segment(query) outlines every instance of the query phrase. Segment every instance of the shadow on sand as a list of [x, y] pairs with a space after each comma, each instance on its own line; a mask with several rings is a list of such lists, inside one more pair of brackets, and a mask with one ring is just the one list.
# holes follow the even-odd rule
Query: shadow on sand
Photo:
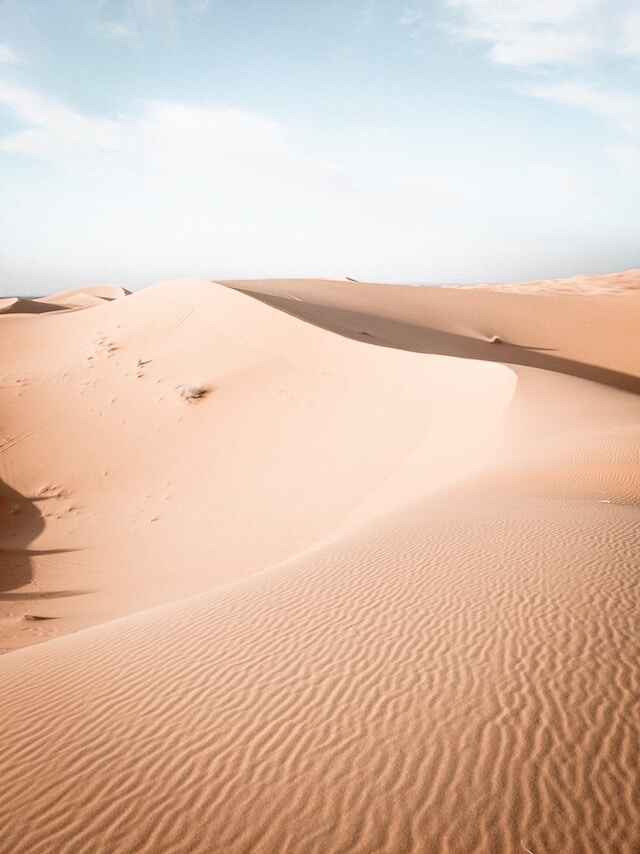
[[246, 287], [233, 288], [294, 317], [354, 340], [364, 340], [375, 345], [422, 353], [444, 355], [548, 370], [603, 384], [625, 391], [640, 394], [640, 378], [634, 375], [600, 366], [553, 355], [553, 351], [545, 348], [524, 346], [506, 342], [496, 336], [483, 340], [387, 317], [382, 318], [374, 314], [318, 304], [310, 300], [298, 302], [292, 298], [254, 291]]
[[0, 480], [0, 601], [23, 601], [58, 598], [80, 595], [88, 591], [69, 590], [12, 592], [19, 590], [33, 581], [32, 557], [76, 551], [72, 549], [28, 549], [28, 545], [44, 530], [44, 520], [35, 503], [7, 485], [4, 481]]

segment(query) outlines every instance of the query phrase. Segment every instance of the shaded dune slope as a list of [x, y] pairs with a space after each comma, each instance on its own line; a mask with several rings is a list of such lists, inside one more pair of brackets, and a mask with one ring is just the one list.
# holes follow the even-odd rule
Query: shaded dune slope
[[0, 315], [25, 314], [42, 314], [66, 309], [66, 306], [50, 302], [44, 303], [36, 299], [8, 297], [0, 300]]
[[387, 347], [544, 369], [598, 382], [637, 393], [640, 389], [637, 367], [640, 362], [640, 343], [636, 331], [640, 302], [640, 291], [631, 290], [622, 297], [605, 294], [591, 300], [564, 293], [546, 294], [543, 302], [539, 293], [492, 292], [485, 289], [392, 287], [361, 283], [356, 285], [320, 280], [267, 280], [259, 283], [225, 283], [292, 315], [343, 335]]
[[52, 303], [61, 308], [70, 309], [86, 308], [98, 305], [106, 301], [109, 302], [130, 295], [130, 291], [122, 287], [109, 285], [95, 285], [77, 289], [61, 291], [38, 299], [39, 303]]
[[0, 315], [13, 314], [24, 314], [29, 315], [82, 309], [96, 306], [107, 301], [113, 301], [131, 293], [125, 289], [115, 286], [90, 286], [83, 288], [58, 292], [44, 297], [34, 298], [10, 297], [0, 300]]
[[[207, 592], [12, 653], [0, 659], [4, 711], [0, 849], [13, 852], [376, 852], [550, 852], [631, 854], [640, 847], [638, 605], [637, 601], [639, 401], [626, 382], [607, 385], [568, 375], [569, 362], [634, 378], [634, 340], [626, 340], [634, 295], [619, 314], [600, 296], [597, 316], [544, 296], [541, 303], [505, 306], [502, 293], [399, 295], [379, 286], [357, 294], [336, 283], [264, 283], [234, 284], [269, 303], [352, 338], [365, 332], [388, 349], [357, 343], [294, 320], [242, 295], [211, 286], [211, 311], [226, 312], [224, 328], [245, 329], [247, 343], [262, 335], [304, 365], [300, 384], [316, 382], [330, 353], [338, 376], [357, 370], [342, 404], [361, 393], [360, 384], [373, 369], [384, 410], [402, 403], [395, 387], [409, 371], [409, 385], [425, 384], [401, 420], [376, 431], [376, 416], [369, 419], [376, 446], [387, 452], [388, 469], [351, 498], [350, 511], [324, 517], [326, 525], [287, 545], [288, 555], [235, 573]], [[507, 369], [475, 362], [423, 357], [429, 346], [438, 353], [464, 338], [464, 357], [505, 351], [480, 336], [510, 340], [509, 358], [522, 346], [517, 391], [505, 416], [514, 386]], [[564, 370], [553, 374], [532, 370], [528, 360], [543, 347], [553, 348]], [[376, 457], [362, 421], [348, 438], [353, 456], [361, 444], [367, 465]], [[131, 331], [150, 296], [125, 301]], [[270, 519], [284, 537], [290, 518], [281, 504]], [[322, 433], [330, 417], [325, 407], [304, 423]], [[410, 441], [406, 414], [429, 409]], [[306, 489], [323, 484], [318, 470], [307, 469]], [[426, 366], [434, 364], [447, 380], [439, 385]], [[190, 295], [206, 301], [204, 285], [193, 286]], [[205, 420], [205, 402], [189, 413]], [[263, 398], [257, 411], [274, 416]], [[474, 419], [459, 400], [473, 401]]]
[[111, 285], [90, 285], [81, 288], [71, 289], [61, 291], [39, 298], [41, 302], [53, 302], [58, 304], [70, 301], [72, 302], [76, 297], [89, 295], [101, 300], [111, 301], [131, 294], [131, 292], [121, 286]]

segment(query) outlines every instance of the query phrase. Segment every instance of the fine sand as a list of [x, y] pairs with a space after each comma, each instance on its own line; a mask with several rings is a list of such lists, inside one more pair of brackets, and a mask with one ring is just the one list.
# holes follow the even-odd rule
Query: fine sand
[[640, 849], [640, 619], [638, 585], [640, 463], [640, 272], [624, 274], [526, 286], [435, 289], [308, 280], [165, 283], [138, 293], [80, 291], [38, 300], [56, 311], [10, 311], [0, 318], [0, 625], [2, 704], [0, 853], [223, 852], [253, 854], [352, 852], [532, 852], [536, 854], [632, 854]]

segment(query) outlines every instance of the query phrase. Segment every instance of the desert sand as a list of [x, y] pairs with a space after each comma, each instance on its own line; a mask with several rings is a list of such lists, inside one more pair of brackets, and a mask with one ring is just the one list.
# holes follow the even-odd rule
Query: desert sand
[[640, 272], [505, 287], [429, 288], [314, 280], [173, 281], [136, 292], [88, 289], [31, 301], [52, 309], [0, 307], [0, 676], [2, 687], [0, 851], [9, 854], [110, 852], [296, 852], [627, 854], [640, 850], [639, 464], [640, 460]]

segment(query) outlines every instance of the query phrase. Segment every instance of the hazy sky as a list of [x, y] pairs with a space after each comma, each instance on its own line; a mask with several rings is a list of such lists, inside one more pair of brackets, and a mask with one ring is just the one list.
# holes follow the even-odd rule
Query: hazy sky
[[134, 286], [173, 276], [350, 275], [364, 279], [446, 282], [510, 280], [640, 267], [640, 3], [636, 0], [265, 0], [0, 0], [0, 293], [39, 292], [90, 282], [111, 282]]

